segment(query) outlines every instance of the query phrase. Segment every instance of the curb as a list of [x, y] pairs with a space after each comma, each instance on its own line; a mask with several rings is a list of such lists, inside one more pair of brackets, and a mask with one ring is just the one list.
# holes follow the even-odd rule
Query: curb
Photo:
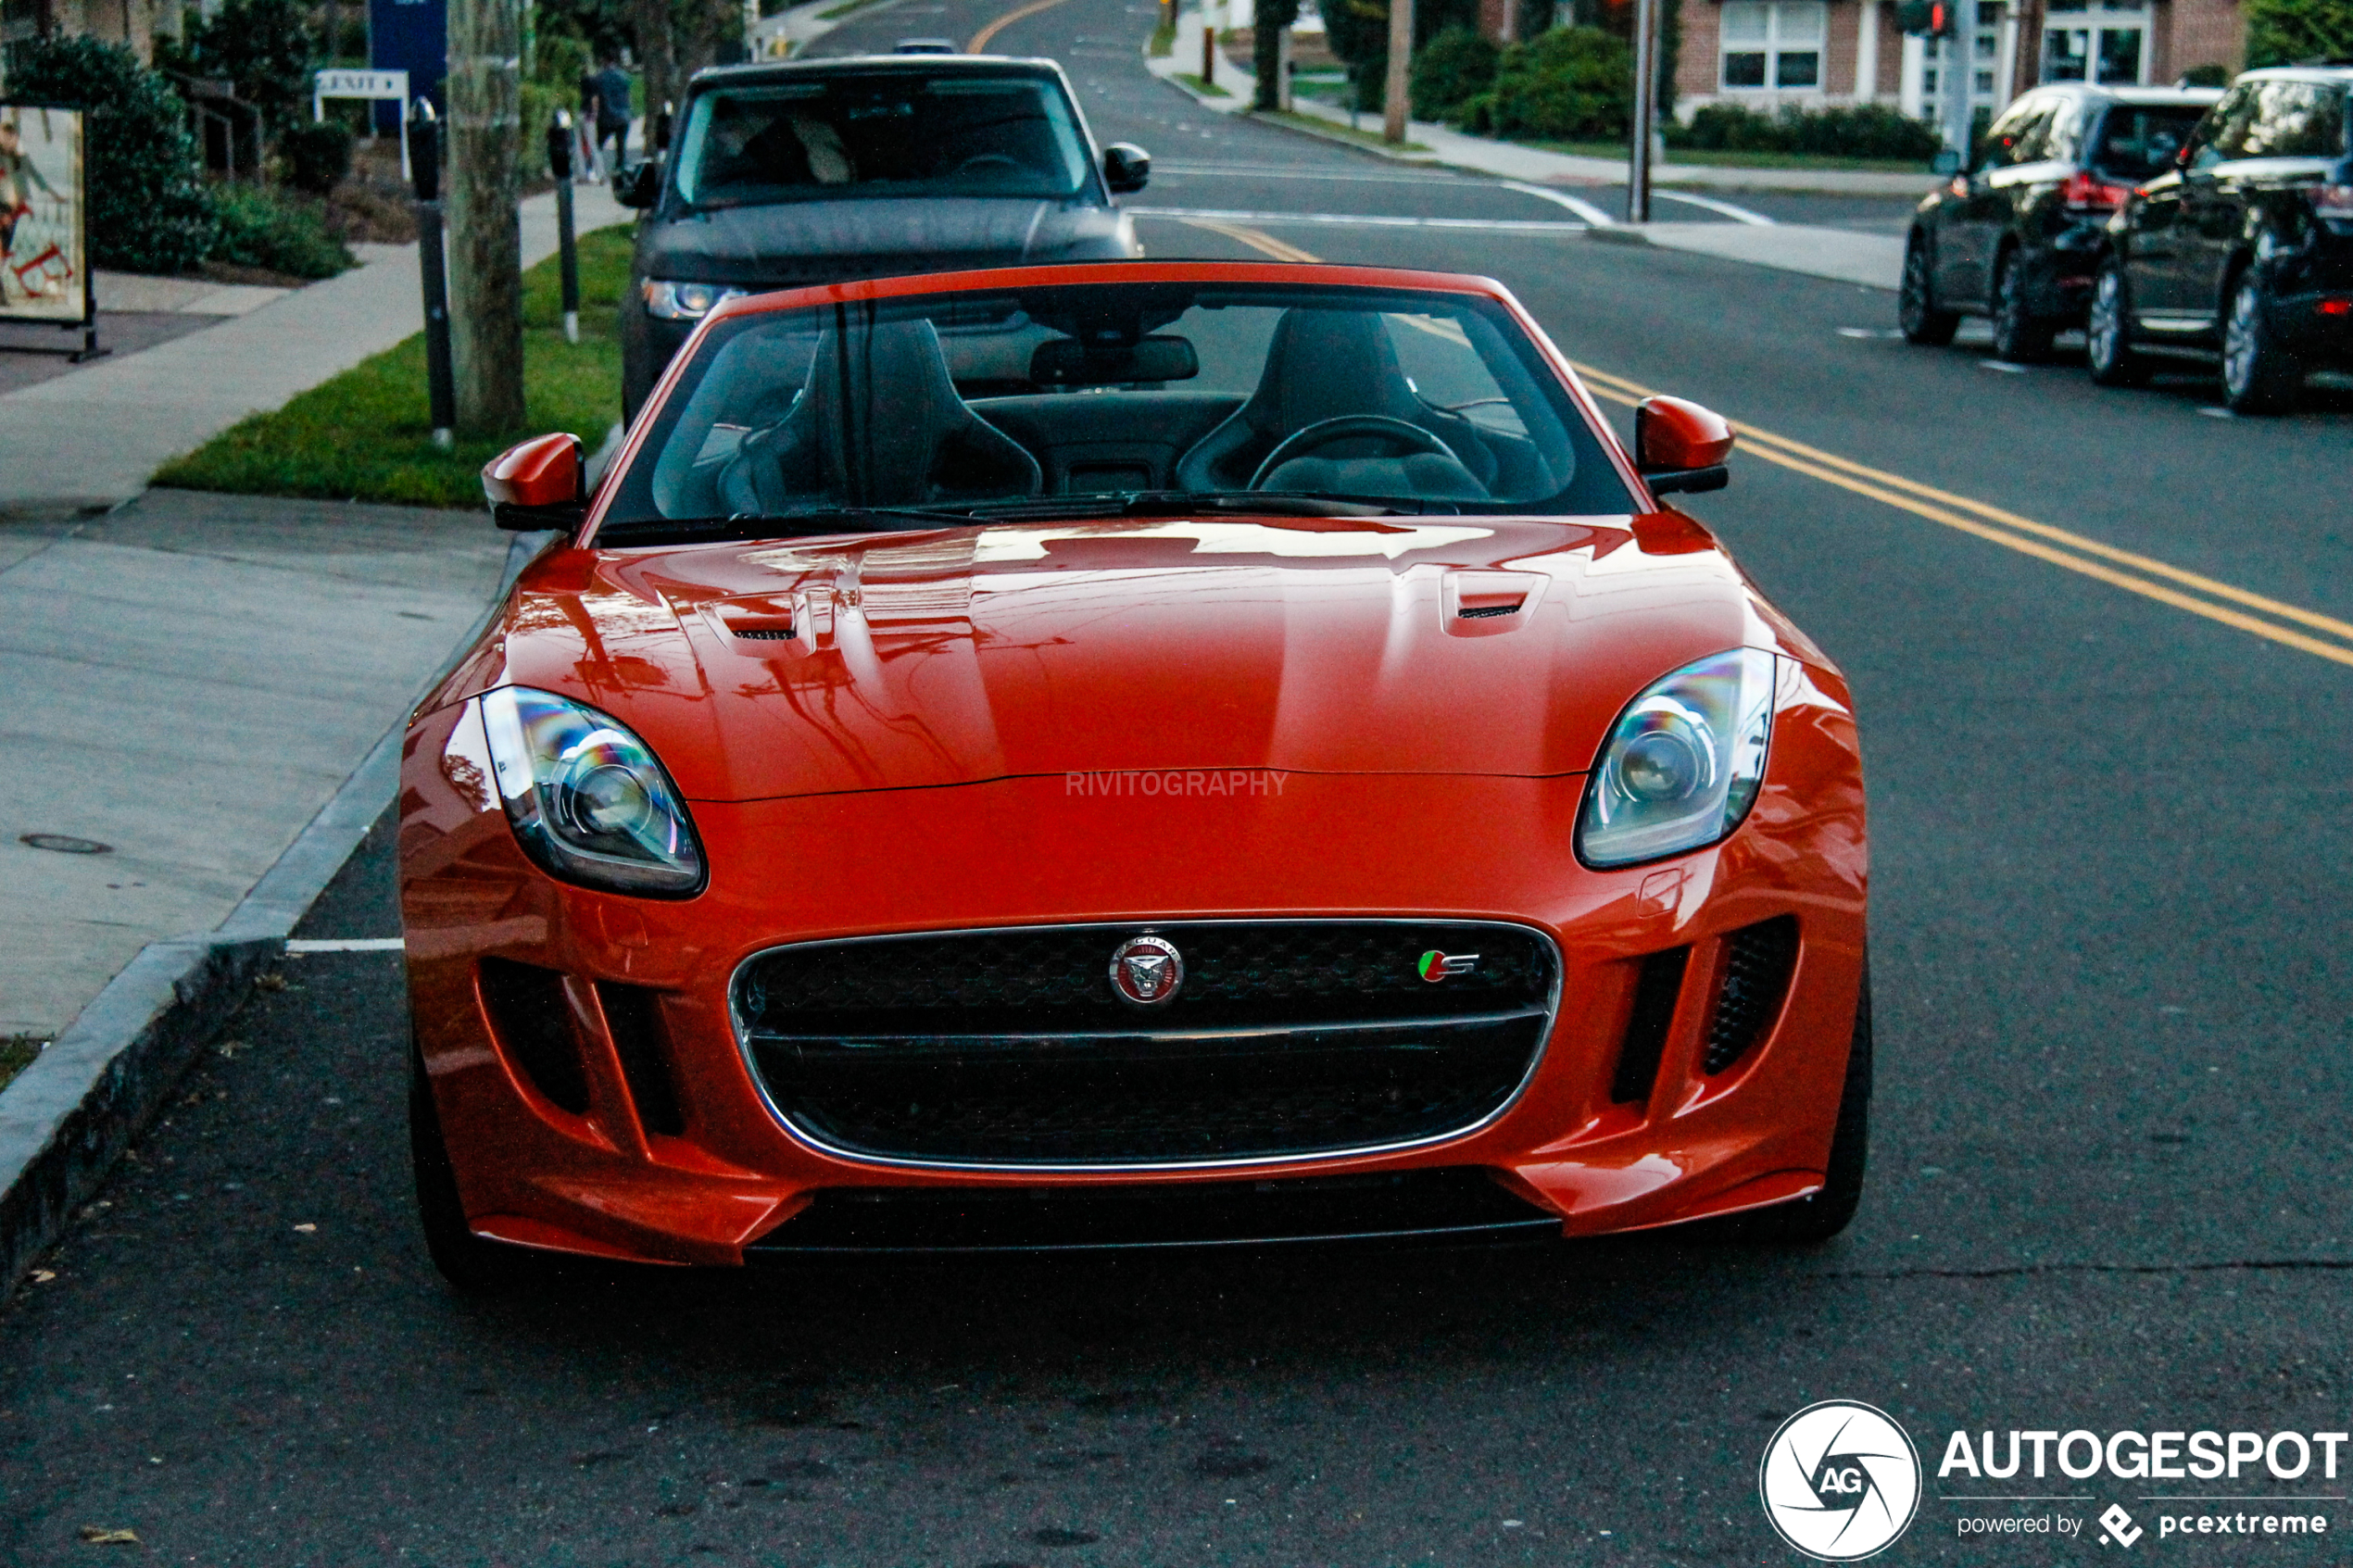
[[[289, 847], [215, 931], [148, 944], [5, 1090], [0, 1090], [0, 1298], [12, 1289], [37, 1259], [66, 1232], [75, 1210], [97, 1190], [120, 1157], [156, 1114], [208, 1040], [244, 1004], [256, 979], [282, 955], [288, 936], [394, 798], [409, 711], [407, 707]], [[513, 539], [497, 596], [453, 648], [452, 659], [479, 637], [523, 567], [555, 537], [538, 533]], [[438, 672], [409, 704], [438, 684]]]

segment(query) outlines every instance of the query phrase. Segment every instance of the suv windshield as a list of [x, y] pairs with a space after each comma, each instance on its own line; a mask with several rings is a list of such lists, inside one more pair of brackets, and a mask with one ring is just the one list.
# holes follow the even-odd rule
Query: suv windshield
[[2103, 172], [2135, 182], [2152, 178], [2168, 169], [2204, 112], [2205, 105], [2157, 106], [2116, 104], [2108, 109], [2101, 124], [2098, 141], [2084, 162]]
[[889, 299], [724, 318], [714, 322], [662, 405], [604, 521], [602, 542], [623, 545], [712, 527], [752, 535], [811, 526], [922, 526], [908, 510], [992, 516], [1232, 504], [1272, 511], [1357, 503], [1411, 511], [1619, 514], [1632, 502], [1580, 411], [1516, 320], [1495, 302], [1470, 296], [1341, 286], [1105, 282]]
[[901, 69], [867, 75], [832, 74], [802, 82], [712, 88], [695, 96], [681, 141], [677, 167], [677, 192], [690, 206], [713, 207], [861, 197], [981, 196], [1067, 199], [1085, 189], [1089, 162], [1074, 116], [1058, 82], [1034, 75], [993, 75], [963, 70], [928, 75]]

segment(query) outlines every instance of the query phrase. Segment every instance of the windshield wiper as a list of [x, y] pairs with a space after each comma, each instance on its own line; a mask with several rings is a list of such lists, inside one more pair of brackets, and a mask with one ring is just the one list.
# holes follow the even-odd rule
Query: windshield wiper
[[597, 533], [596, 544], [620, 546], [703, 539], [734, 540], [802, 535], [904, 531], [926, 525], [969, 526], [979, 520], [967, 511], [910, 507], [827, 508], [805, 512], [773, 514], [742, 513], [700, 518], [636, 520], [606, 525]]
[[1323, 517], [1385, 516], [1407, 509], [1393, 498], [1342, 496], [1320, 494], [1258, 491], [1107, 491], [1059, 497], [1034, 497], [978, 505], [974, 508], [975, 521], [1009, 521], [1132, 516], [1184, 516], [1231, 512]]

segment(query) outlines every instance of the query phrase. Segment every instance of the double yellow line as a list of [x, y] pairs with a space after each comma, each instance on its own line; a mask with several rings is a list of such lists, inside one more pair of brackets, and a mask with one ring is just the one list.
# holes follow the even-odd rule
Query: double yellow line
[[1024, 5], [990, 21], [971, 38], [965, 47], [965, 53], [975, 55], [984, 53], [990, 43], [1003, 31], [1015, 23], [1061, 5], [1065, 0], [1031, 0], [1030, 4]]
[[[2353, 668], [2353, 623], [2282, 601], [1975, 500], [1849, 459], [1744, 422], [1733, 421], [1743, 450], [1787, 469], [2079, 574], [2324, 659]], [[1315, 262], [1319, 257], [1252, 228], [1190, 219], [1192, 226], [1216, 232], [1284, 261]], [[1571, 361], [1594, 395], [1629, 407], [1656, 393], [1652, 389], [1593, 367]]]

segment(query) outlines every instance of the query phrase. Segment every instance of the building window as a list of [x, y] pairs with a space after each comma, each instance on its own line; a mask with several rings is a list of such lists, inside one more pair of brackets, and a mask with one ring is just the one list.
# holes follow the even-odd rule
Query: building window
[[1826, 5], [1820, 0], [1729, 0], [1721, 8], [1721, 81], [1726, 90], [1819, 90], [1822, 80], [1822, 55], [1826, 26]]

